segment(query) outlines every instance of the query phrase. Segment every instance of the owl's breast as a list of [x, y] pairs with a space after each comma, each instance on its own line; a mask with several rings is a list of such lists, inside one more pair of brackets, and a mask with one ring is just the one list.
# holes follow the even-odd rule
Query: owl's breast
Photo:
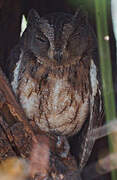
[[[28, 76], [29, 75], [24, 75], [19, 85], [18, 94], [20, 102], [28, 118], [34, 120], [41, 130], [48, 132], [55, 132], [62, 135], [72, 135], [79, 131], [81, 128], [87, 116], [89, 108], [89, 98], [88, 92], [83, 99], [78, 93], [78, 91], [73, 89], [67, 80], [67, 79], [63, 78], [59, 78], [49, 75], [45, 83], [35, 81], [33, 78]], [[40, 83], [42, 83], [41, 88], [39, 86]]]

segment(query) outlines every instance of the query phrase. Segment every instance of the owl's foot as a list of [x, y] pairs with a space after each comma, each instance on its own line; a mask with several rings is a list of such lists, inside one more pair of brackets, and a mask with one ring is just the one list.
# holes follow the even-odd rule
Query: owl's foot
[[70, 147], [70, 146], [66, 137], [64, 136], [58, 136], [57, 139], [58, 139], [57, 144], [56, 144], [58, 149], [60, 149], [60, 156], [63, 158], [67, 158], [69, 153]]

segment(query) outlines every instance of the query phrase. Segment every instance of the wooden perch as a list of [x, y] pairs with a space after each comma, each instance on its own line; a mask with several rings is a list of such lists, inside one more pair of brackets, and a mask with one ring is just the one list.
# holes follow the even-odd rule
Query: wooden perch
[[5, 102], [7, 104], [10, 110], [10, 111], [13, 115], [14, 117], [15, 115], [22, 124], [23, 122], [24, 128], [26, 131], [27, 132], [31, 134], [34, 141], [37, 142], [38, 142], [36, 137], [33, 131], [31, 126], [29, 124], [24, 112], [20, 106], [17, 102], [15, 97], [10, 87], [8, 80], [7, 80], [5, 75], [2, 70], [0, 66], [0, 91], [2, 99], [1, 98], [2, 102], [0, 102], [1, 103], [1, 107]]
[[[33, 142], [37, 143], [39, 142], [39, 138], [37, 141], [37, 138], [34, 132], [34, 130], [37, 128], [38, 129], [38, 135], [45, 135], [45, 133], [38, 128], [37, 127], [34, 123], [33, 124], [34, 128], [33, 126], [33, 129], [29, 122], [23, 110], [17, 101], [15, 96], [12, 91], [11, 87], [4, 73], [3, 72], [1, 66], [0, 69], [0, 110], [1, 108], [3, 112], [2, 106], [3, 108], [3, 106], [5, 103], [8, 107], [10, 111], [13, 116], [13, 117], [17, 117], [18, 121], [22, 123], [24, 126], [24, 131], [31, 135]], [[53, 150], [54, 151], [55, 149], [56, 137], [51, 137], [51, 147]], [[5, 129], [6, 129], [6, 125], [1, 122]]]

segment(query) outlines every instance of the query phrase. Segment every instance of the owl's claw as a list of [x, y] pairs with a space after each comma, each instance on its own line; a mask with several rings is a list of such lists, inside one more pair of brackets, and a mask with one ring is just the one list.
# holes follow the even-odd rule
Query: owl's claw
[[70, 146], [66, 137], [64, 136], [58, 136], [57, 138], [58, 140], [56, 146], [57, 144], [57, 148], [61, 149], [60, 156], [63, 158], [67, 158], [69, 153], [70, 147]]

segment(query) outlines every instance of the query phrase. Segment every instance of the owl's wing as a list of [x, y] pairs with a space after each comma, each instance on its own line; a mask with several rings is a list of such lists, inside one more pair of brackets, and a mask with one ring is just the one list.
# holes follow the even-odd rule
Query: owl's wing
[[91, 137], [91, 130], [92, 132], [95, 128], [100, 127], [103, 121], [103, 114], [104, 116], [103, 106], [102, 97], [100, 88], [101, 88], [100, 84], [98, 80], [97, 70], [96, 65], [95, 66], [93, 59], [91, 62], [90, 74], [90, 78], [92, 91], [90, 95], [90, 104], [89, 119], [85, 124], [82, 130], [79, 138], [82, 138], [80, 139], [79, 139], [81, 143], [80, 149], [79, 160], [79, 164], [80, 168], [83, 168], [85, 166], [92, 151], [94, 143], [95, 143], [95, 138]]
[[[101, 100], [101, 95], [99, 89], [95, 97], [90, 97], [90, 116], [89, 120], [84, 126], [84, 128], [81, 133], [81, 137], [80, 135], [82, 141], [81, 143], [81, 147], [79, 157], [79, 167], [82, 168], [85, 166], [88, 160], [93, 148], [93, 146], [95, 142], [95, 137], [91, 137], [91, 133], [89, 132], [94, 131], [92, 130], [100, 126], [101, 126], [103, 119], [104, 113], [101, 103], [102, 103]], [[93, 98], [93, 102], [92, 104], [92, 100]]]

